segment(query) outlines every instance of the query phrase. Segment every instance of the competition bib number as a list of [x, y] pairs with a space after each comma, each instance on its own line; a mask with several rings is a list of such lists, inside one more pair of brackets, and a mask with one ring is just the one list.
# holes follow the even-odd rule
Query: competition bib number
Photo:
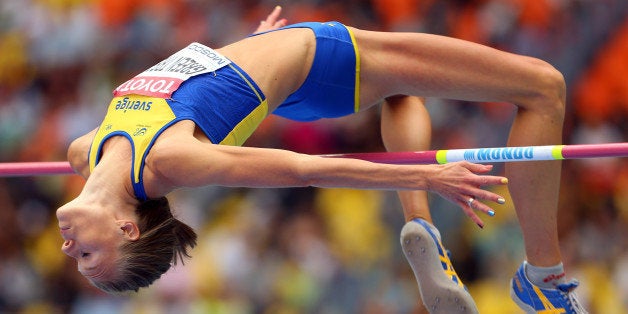
[[115, 97], [123, 96], [133, 94], [163, 98], [170, 98], [173, 92], [177, 90], [181, 83], [194, 76], [215, 71], [231, 63], [231, 61], [214, 50], [201, 44], [195, 42], [183, 49], [124, 83], [115, 89], [113, 93]]

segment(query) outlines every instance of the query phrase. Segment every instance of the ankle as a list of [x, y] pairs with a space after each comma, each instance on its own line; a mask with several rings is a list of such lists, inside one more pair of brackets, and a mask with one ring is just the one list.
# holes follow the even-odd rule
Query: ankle
[[439, 241], [442, 239], [439, 231], [433, 224], [430, 220], [425, 219], [418, 217], [416, 218], [414, 218], [408, 222], [415, 220], [421, 220], [429, 231], [436, 236]]
[[420, 219], [431, 224], [432, 222], [430, 215], [425, 215], [420, 212], [422, 211], [417, 211], [419, 212], [409, 213], [411, 214], [405, 213], [405, 219], [407, 223], [416, 219]]
[[526, 276], [531, 283], [537, 286], [542, 288], [553, 289], [558, 285], [566, 282], [565, 277], [565, 273], [564, 268], [562, 262], [557, 264], [553, 266], [545, 267], [540, 267], [532, 265], [524, 261], [525, 265], [525, 272]]

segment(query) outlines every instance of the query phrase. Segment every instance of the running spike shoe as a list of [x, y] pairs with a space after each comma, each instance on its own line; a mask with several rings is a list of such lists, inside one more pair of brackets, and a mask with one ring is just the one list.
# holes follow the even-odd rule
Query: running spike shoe
[[415, 219], [406, 223], [402, 229], [400, 239], [403, 251], [415, 275], [423, 302], [428, 311], [433, 314], [438, 313], [450, 314], [455, 313], [478, 313], [477, 307], [473, 299], [453, 268], [448, 252], [443, 246], [440, 240], [430, 229], [427, 222], [421, 219]]
[[525, 267], [527, 263], [524, 261], [512, 279], [510, 292], [512, 300], [527, 313], [558, 314], [586, 314], [587, 312], [579, 302], [574, 291], [579, 284], [577, 280], [573, 280], [567, 283], [557, 285], [555, 289], [549, 289], [541, 288], [532, 284], [525, 275]]

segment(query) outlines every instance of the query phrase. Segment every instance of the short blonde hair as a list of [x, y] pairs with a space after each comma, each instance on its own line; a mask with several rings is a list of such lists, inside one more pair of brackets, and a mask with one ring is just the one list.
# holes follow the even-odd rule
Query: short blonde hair
[[89, 279], [92, 285], [107, 293], [118, 294], [128, 291], [137, 291], [142, 288], [150, 285], [180, 260], [183, 264], [185, 258], [190, 258], [189, 249], [196, 246], [197, 236], [193, 229], [184, 223], [176, 219], [172, 214], [169, 203], [166, 197], [141, 202], [136, 211], [140, 233], [139, 239], [127, 242], [119, 247], [119, 256], [114, 264], [113, 277], [105, 280]]

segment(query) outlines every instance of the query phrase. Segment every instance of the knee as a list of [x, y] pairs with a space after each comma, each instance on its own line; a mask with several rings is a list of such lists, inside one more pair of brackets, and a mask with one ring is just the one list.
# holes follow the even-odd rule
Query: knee
[[540, 60], [536, 60], [535, 63], [536, 78], [535, 91], [530, 99], [531, 108], [525, 108], [538, 111], [553, 118], [558, 119], [561, 121], [564, 119], [566, 102], [566, 85], [564, 77], [560, 71], [548, 63]]

